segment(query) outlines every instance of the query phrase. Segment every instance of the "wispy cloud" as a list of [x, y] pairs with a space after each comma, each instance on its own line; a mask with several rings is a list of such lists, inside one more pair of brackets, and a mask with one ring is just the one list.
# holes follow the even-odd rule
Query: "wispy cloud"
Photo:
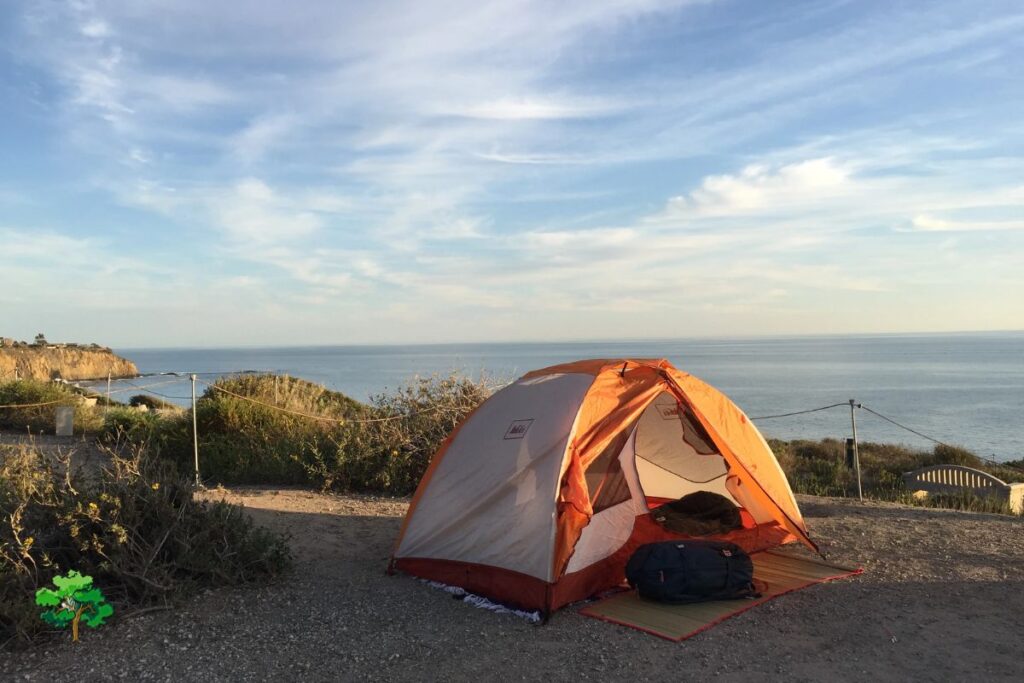
[[531, 98], [503, 98], [497, 100], [480, 102], [463, 107], [451, 109], [448, 113], [471, 118], [506, 120], [585, 119], [609, 115], [624, 110], [624, 105], [609, 102], [578, 100], [580, 101]]
[[[125, 249], [117, 273], [138, 288], [130, 305], [160, 308], [171, 279], [195, 301], [238, 298], [247, 308], [220, 318], [278, 323], [315, 326], [318, 341], [610, 335], [607, 310], [653, 333], [834, 330], [856, 307], [886, 307], [877, 324], [898, 325], [901, 297], [926, 307], [950, 281], [983, 298], [992, 279], [1021, 287], [1024, 131], [1011, 113], [1024, 100], [1017, 57], [1024, 46], [1024, 17], [1015, 3], [987, 0], [977, 7], [944, 2], [937, 8], [866, 3], [799, 2], [782, 6], [668, 0], [441, 2], [383, 1], [373, 7], [316, 1], [300, 13], [262, 2], [238, 8], [196, 0], [152, 4], [76, 2], [21, 5], [6, 23], [6, 86], [25, 110], [7, 146], [24, 136], [31, 172], [7, 165], [19, 201], [4, 201], [7, 224], [46, 226], [34, 239], [25, 229], [6, 235], [20, 244], [4, 252], [22, 272], [52, 249], [85, 274], [83, 255]], [[1012, 307], [993, 320], [965, 306], [915, 319], [919, 328], [1024, 326], [1024, 310]], [[88, 275], [90, 286], [119, 302], [111, 286]], [[354, 316], [373, 321], [354, 331], [339, 321]]]
[[921, 214], [913, 218], [911, 222], [913, 229], [928, 232], [992, 231], [1015, 230], [1024, 230], [1024, 220], [1008, 220], [1002, 221], [980, 220], [952, 220]]

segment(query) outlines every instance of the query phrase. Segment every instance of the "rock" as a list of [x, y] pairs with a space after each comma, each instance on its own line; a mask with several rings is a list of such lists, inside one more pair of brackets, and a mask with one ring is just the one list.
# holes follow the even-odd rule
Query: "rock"
[[24, 347], [8, 348], [4, 347], [0, 349], [0, 378], [7, 379], [19, 378], [46, 381], [54, 379], [75, 380], [107, 377], [108, 373], [113, 378], [130, 378], [138, 375], [138, 370], [135, 364], [106, 350], [98, 350], [82, 348], [46, 348]]

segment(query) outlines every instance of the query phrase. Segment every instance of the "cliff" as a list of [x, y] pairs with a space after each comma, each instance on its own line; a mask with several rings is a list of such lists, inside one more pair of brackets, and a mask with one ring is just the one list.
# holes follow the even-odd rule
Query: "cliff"
[[138, 375], [138, 371], [134, 363], [118, 356], [107, 350], [98, 350], [79, 348], [67, 348], [5, 347], [0, 349], [0, 380], [10, 380], [18, 377], [23, 379], [46, 380], [58, 378], [70, 380], [106, 377], [108, 372], [112, 378], [126, 378]]

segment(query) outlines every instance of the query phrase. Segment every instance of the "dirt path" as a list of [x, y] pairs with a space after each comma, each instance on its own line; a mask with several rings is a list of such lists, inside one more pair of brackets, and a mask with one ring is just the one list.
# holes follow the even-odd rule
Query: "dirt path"
[[239, 490], [226, 493], [230, 500], [243, 503], [260, 523], [292, 533], [296, 573], [274, 586], [206, 592], [177, 610], [144, 615], [83, 636], [80, 646], [58, 641], [27, 652], [0, 655], [0, 678], [19, 680], [269, 680], [295, 676], [304, 680], [613, 680], [686, 680], [716, 676], [723, 680], [787, 679], [792, 680], [1022, 680], [1024, 671], [1024, 520], [997, 516], [799, 497], [810, 528], [833, 560], [863, 564], [867, 571], [861, 577], [818, 586], [771, 601], [680, 644], [578, 615], [574, 606], [558, 612], [546, 627], [473, 608], [411, 578], [385, 576], [383, 570], [407, 504], [402, 500], [316, 494], [302, 491]]

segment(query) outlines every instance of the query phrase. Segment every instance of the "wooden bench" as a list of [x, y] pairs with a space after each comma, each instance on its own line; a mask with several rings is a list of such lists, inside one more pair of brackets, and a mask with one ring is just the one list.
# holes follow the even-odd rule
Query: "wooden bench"
[[917, 495], [958, 493], [968, 489], [980, 497], [991, 497], [1008, 502], [1010, 509], [1019, 515], [1024, 509], [1024, 483], [1009, 484], [990, 474], [973, 468], [955, 465], [934, 465], [903, 474], [903, 480], [907, 489]]

